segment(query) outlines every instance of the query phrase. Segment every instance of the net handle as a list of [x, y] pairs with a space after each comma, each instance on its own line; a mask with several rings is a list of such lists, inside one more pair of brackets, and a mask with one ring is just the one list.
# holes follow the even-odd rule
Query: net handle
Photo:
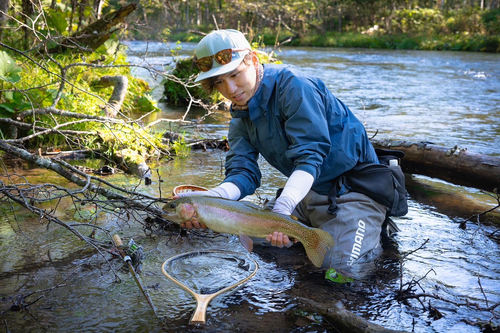
[[165, 269], [166, 264], [174, 260], [184, 256], [188, 256], [192, 254], [207, 253], [214, 253], [233, 254], [241, 256], [244, 254], [236, 252], [219, 250], [206, 250], [202, 251], [193, 251], [173, 256], [165, 261], [162, 266], [162, 272], [166, 277], [191, 294], [195, 299], [197, 303], [197, 306], [190, 320], [191, 324], [206, 324], [206, 313], [208, 305], [215, 297], [244, 283], [253, 277], [257, 273], [259, 266], [257, 262], [252, 258], [248, 258], [255, 263], [255, 268], [250, 275], [239, 281], [212, 294], [199, 294], [170, 275]]

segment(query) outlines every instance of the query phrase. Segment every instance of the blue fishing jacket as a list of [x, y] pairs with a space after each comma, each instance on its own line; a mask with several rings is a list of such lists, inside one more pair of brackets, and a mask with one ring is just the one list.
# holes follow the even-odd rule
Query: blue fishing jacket
[[225, 164], [226, 176], [224, 182], [232, 182], [240, 189], [242, 198], [253, 193], [260, 185], [261, 175], [257, 161], [260, 153], [269, 163], [288, 178], [294, 170], [303, 170], [314, 176], [313, 190], [320, 194], [327, 195], [336, 178], [347, 171], [351, 170], [358, 163], [373, 162], [378, 163], [378, 159], [362, 124], [347, 107], [331, 93], [320, 79], [305, 75], [294, 69], [283, 65], [265, 65], [262, 81], [254, 96], [249, 100], [249, 110], [231, 110], [232, 119], [229, 126], [228, 140], [230, 149], [227, 155]]

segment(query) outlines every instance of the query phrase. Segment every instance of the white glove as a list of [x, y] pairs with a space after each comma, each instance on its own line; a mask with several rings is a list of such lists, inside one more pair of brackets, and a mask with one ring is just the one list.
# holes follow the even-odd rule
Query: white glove
[[307, 194], [311, 188], [314, 182], [314, 177], [307, 172], [300, 170], [295, 170], [289, 178], [280, 196], [276, 200], [275, 204], [272, 210], [273, 212], [286, 215], [291, 215], [293, 211], [297, 205]]
[[227, 182], [207, 191], [199, 191], [185, 192], [177, 194], [178, 197], [197, 196], [204, 196], [219, 197], [227, 199], [235, 200], [239, 199], [241, 195], [241, 191], [239, 189], [235, 184], [230, 182]]

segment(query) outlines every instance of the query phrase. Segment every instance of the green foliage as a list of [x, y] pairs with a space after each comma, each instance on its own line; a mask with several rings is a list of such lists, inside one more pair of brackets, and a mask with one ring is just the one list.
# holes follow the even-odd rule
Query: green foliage
[[0, 104], [0, 117], [8, 118], [12, 118], [13, 115], [19, 110], [28, 108], [30, 105], [26, 100], [24, 95], [19, 92], [8, 91], [3, 94], [3, 100], [4, 102]]
[[193, 85], [193, 75], [200, 72], [194, 63], [192, 57], [178, 60], [175, 68], [171, 74], [182, 80], [187, 84], [190, 84], [187, 87], [184, 85], [172, 80], [164, 80], [162, 84], [164, 85], [164, 94], [166, 98], [166, 102], [173, 105], [185, 104], [189, 103], [189, 97], [188, 92], [194, 97], [202, 100], [207, 103], [214, 102], [213, 97], [209, 96], [201, 87], [199, 84]]
[[145, 112], [160, 111], [160, 110], [157, 106], [157, 101], [154, 100], [150, 94], [145, 94], [144, 96], [140, 97], [136, 100], [136, 108], [138, 111]]
[[47, 20], [48, 25], [55, 28], [56, 29], [58, 33], [62, 34], [67, 31], [66, 30], [68, 27], [68, 23], [66, 19], [63, 14], [63, 11], [59, 8], [55, 9], [51, 9], [49, 8], [45, 10], [45, 16]]
[[327, 33], [320, 36], [309, 36], [301, 40], [301, 45], [305, 45], [336, 47], [352, 47], [382, 49], [405, 49], [438, 50], [470, 51], [485, 52], [493, 52], [500, 53], [500, 36], [495, 36], [471, 35], [466, 33], [450, 35], [418, 36], [411, 36], [403, 34], [393, 35], [381, 35], [369, 36], [365, 34], [345, 33]]
[[439, 28], [436, 33], [443, 34], [457, 34], [466, 32], [472, 34], [477, 34], [485, 32], [481, 17], [481, 13], [478, 9], [470, 8], [466, 8], [461, 10], [450, 11], [446, 13], [445, 21], [443, 23]]
[[[98, 149], [111, 158], [117, 151], [128, 150], [135, 152], [139, 156], [145, 159], [159, 154], [158, 149], [163, 149], [167, 150], [168, 148], [163, 142], [161, 133], [149, 132], [145, 130], [137, 124], [104, 124], [95, 126], [95, 131], [99, 134], [99, 138], [92, 136], [84, 137], [86, 147], [90, 149]], [[127, 154], [131, 156], [134, 154]]]
[[179, 139], [175, 141], [172, 147], [175, 152], [176, 156], [183, 158], [188, 156], [190, 151], [190, 146], [189, 146], [186, 144], [184, 136], [185, 136], [185, 132]]
[[443, 15], [439, 10], [426, 8], [418, 8], [414, 9], [406, 9], [395, 11], [395, 17], [392, 22], [395, 32], [399, 33], [417, 35], [422, 34], [426, 34], [430, 35], [438, 31], [443, 21]]
[[[117, 48], [118, 44], [116, 40], [110, 40], [96, 52], [88, 55], [77, 55], [57, 54], [52, 57], [63, 67], [67, 67], [66, 76], [67, 83], [55, 108], [88, 115], [105, 115], [101, 107], [111, 96], [113, 88], [97, 89], [99, 88], [91, 83], [98, 81], [100, 77], [107, 75], [113, 76], [120, 75], [126, 75], [129, 80], [128, 92], [122, 107], [122, 112], [129, 113], [138, 110], [149, 112], [157, 109], [156, 103], [147, 93], [150, 89], [146, 81], [132, 77], [129, 66], [117, 67], [111, 67], [116, 66], [128, 65], [125, 53]], [[16, 65], [15, 60], [4, 52], [0, 51], [0, 78], [3, 82], [3, 89], [7, 91], [0, 95], [0, 117], [12, 117], [17, 113], [35, 108], [46, 108], [53, 104], [60, 86], [60, 69], [54, 61], [38, 59], [40, 66], [36, 65], [32, 62], [24, 61], [21, 66]], [[37, 138], [36, 145], [56, 145], [62, 142], [58, 134], [54, 133]], [[49, 127], [69, 120], [58, 116], [39, 116], [38, 121]], [[95, 124], [89, 123], [77, 123], [63, 128], [69, 130], [90, 131], [95, 130]], [[91, 63], [110, 67], [89, 69], [89, 66], [71, 66], [76, 63]], [[14, 92], [8, 91], [14, 88], [19, 91]]]
[[[121, 52], [120, 48], [121, 44], [118, 40], [114, 38], [109, 38], [105, 43], [95, 50], [95, 53], [105, 56], [113, 56], [117, 54], [121, 57], [125, 55]], [[126, 63], [124, 59], [118, 59], [118, 61], [125, 63]]]
[[498, 8], [494, 10], [485, 11], [482, 15], [481, 17], [487, 34], [491, 36], [496, 36], [500, 35], [500, 8]]
[[11, 83], [15, 83], [19, 81], [20, 77], [19, 73], [21, 72], [21, 67], [16, 64], [15, 60], [10, 57], [6, 52], [0, 50], [0, 80], [6, 81]]
[[[77, 6], [68, 5], [67, 1], [58, 0], [48, 1], [43, 0], [34, 6], [28, 1], [29, 9], [21, 5], [21, 1], [12, 1], [8, 14], [13, 18], [7, 20], [0, 30], [2, 44], [8, 45], [21, 51], [13, 54], [0, 51], [0, 117], [16, 118], [21, 112], [52, 107], [63, 111], [92, 116], [104, 116], [103, 106], [109, 99], [113, 91], [113, 87], [99, 87], [98, 80], [104, 76], [128, 76], [128, 90], [120, 111], [126, 114], [137, 110], [147, 112], [159, 110], [155, 102], [149, 93], [150, 88], [146, 81], [132, 77], [124, 49], [114, 34], [104, 44], [92, 53], [79, 54], [70, 50], [64, 54], [54, 53], [52, 48], [58, 37], [71, 35], [77, 28], [86, 27], [96, 16], [90, 3], [83, 2]], [[58, 126], [60, 130], [83, 131], [86, 135], [71, 133], [64, 136], [56, 132], [39, 136], [23, 143], [27, 146], [58, 146], [71, 144], [73, 148], [79, 147], [100, 150], [110, 157], [127, 150], [144, 159], [153, 156], [159, 157], [161, 152], [168, 151], [168, 146], [164, 145], [160, 134], [150, 132], [138, 125], [130, 123], [117, 124], [75, 119], [67, 116], [32, 114], [28, 111], [19, 121], [49, 129]], [[33, 134], [33, 130], [24, 130], [20, 129], [17, 138]], [[9, 134], [2, 125], [1, 137]], [[116, 10], [119, 6], [107, 7], [106, 10]], [[46, 47], [50, 50], [48, 55], [45, 51]]]

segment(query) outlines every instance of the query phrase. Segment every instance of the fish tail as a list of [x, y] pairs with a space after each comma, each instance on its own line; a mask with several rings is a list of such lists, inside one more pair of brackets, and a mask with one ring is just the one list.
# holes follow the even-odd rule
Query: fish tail
[[333, 247], [335, 243], [332, 236], [327, 232], [321, 229], [314, 228], [310, 230], [310, 236], [308, 242], [303, 243], [306, 253], [311, 262], [317, 267], [321, 267], [325, 256], [328, 250]]

